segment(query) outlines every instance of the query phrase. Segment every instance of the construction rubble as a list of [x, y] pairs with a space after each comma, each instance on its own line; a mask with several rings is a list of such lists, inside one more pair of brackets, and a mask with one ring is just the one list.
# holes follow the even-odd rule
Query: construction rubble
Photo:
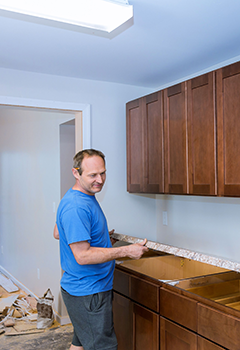
[[31, 295], [28, 295], [15, 284], [6, 276], [0, 272], [0, 335], [3, 334], [7, 336], [13, 336], [43, 332], [54, 324], [54, 313], [52, 308], [53, 298], [51, 291], [48, 289], [42, 298], [37, 298]]

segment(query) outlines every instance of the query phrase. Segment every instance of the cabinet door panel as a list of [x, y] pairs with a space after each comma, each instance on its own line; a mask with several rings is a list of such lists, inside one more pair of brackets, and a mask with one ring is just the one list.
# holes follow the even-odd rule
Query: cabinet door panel
[[230, 196], [240, 196], [240, 163], [239, 159], [240, 149], [240, 117], [239, 119], [240, 101], [239, 95], [240, 87], [240, 62], [239, 62], [230, 66], [217, 70], [217, 111], [218, 133], [218, 189], [219, 195]]
[[133, 328], [132, 323], [133, 318], [132, 302], [128, 299], [124, 297], [119, 294], [114, 292], [113, 297], [113, 313], [114, 327], [116, 334], [118, 342], [118, 350], [127, 350], [125, 349], [133, 350], [133, 338], [132, 336], [133, 332]]
[[[134, 303], [133, 306], [133, 345], [134, 343], [133, 349], [136, 350], [148, 349], [149, 350], [159, 350], [159, 315]], [[127, 350], [128, 348], [124, 349]]]
[[188, 193], [187, 182], [187, 159], [186, 155], [187, 145], [187, 106], [185, 89], [186, 91], [186, 83], [182, 83], [164, 90], [164, 124], [165, 156], [165, 192], [175, 194], [184, 194]]
[[221, 347], [203, 338], [199, 336], [198, 337], [198, 350], [223, 350], [225, 349]]
[[126, 107], [127, 139], [127, 191], [132, 192], [138, 193], [143, 191], [143, 135], [143, 129], [142, 106], [142, 98], [134, 101], [127, 103]]
[[162, 317], [160, 317], [160, 346], [161, 350], [197, 350], [197, 335], [192, 332], [187, 330], [182, 327], [175, 324], [167, 320]]
[[188, 142], [189, 174], [189, 194], [212, 195], [217, 195], [216, 150], [216, 124], [215, 101], [215, 73], [212, 72], [193, 79], [188, 81], [188, 92]]
[[162, 93], [161, 91], [147, 96], [143, 98], [143, 109], [144, 131], [144, 151], [145, 157], [144, 166], [144, 192], [149, 193], [163, 193], [164, 189], [163, 176], [164, 167], [163, 150], [163, 108]]

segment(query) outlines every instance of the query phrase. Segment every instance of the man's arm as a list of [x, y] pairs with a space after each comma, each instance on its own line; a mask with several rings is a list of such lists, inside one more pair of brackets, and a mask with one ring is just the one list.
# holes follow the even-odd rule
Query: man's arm
[[140, 259], [143, 253], [148, 251], [148, 248], [144, 245], [147, 243], [147, 239], [144, 239], [142, 242], [134, 244], [112, 248], [107, 248], [93, 247], [86, 241], [78, 242], [70, 244], [70, 247], [78, 264], [82, 265], [91, 264], [97, 264], [102, 263], [113, 260], [119, 258], [128, 257], [134, 259]]
[[56, 224], [55, 223], [53, 234], [54, 238], [59, 240], [59, 232]]

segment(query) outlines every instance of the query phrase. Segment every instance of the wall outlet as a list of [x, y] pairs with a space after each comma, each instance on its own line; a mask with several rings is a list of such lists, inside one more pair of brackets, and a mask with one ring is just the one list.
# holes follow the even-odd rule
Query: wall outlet
[[163, 225], [167, 226], [168, 224], [168, 220], [167, 211], [163, 211], [162, 213], [163, 217]]

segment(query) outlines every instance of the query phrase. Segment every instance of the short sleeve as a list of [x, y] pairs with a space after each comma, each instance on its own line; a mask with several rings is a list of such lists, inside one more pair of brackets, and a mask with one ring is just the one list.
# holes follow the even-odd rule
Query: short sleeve
[[90, 242], [91, 238], [91, 220], [90, 213], [83, 209], [70, 209], [63, 214], [62, 219], [62, 225], [66, 238], [68, 245], [72, 243], [74, 243], [82, 241], [86, 241]]

